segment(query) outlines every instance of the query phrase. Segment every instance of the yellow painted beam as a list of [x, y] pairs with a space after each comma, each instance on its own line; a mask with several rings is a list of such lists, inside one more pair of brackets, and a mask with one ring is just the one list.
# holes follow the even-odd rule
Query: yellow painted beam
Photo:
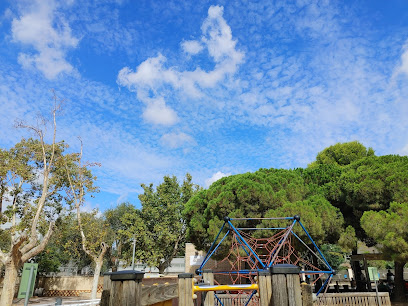
[[236, 285], [195, 285], [193, 286], [193, 290], [194, 292], [211, 291], [224, 291], [245, 290], [258, 290], [259, 288], [258, 284], [238, 284]]

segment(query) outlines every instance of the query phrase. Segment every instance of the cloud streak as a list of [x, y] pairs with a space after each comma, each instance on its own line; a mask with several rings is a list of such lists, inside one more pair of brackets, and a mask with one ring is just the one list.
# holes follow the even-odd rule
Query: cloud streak
[[27, 53], [21, 52], [18, 56], [18, 62], [25, 68], [35, 68], [42, 72], [48, 79], [53, 79], [62, 73], [68, 73], [72, 72], [74, 68], [66, 59], [67, 50], [76, 48], [79, 42], [78, 38], [72, 36], [71, 29], [63, 16], [57, 13], [57, 4], [52, 0], [37, 0], [26, 9], [25, 8], [19, 18], [14, 18], [12, 22], [12, 36], [14, 41], [33, 48], [37, 52], [33, 53]]

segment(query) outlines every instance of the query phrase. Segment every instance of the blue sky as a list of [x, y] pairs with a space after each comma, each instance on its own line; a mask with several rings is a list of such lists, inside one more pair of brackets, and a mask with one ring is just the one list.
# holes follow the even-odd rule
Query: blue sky
[[219, 177], [265, 168], [283, 168], [306, 167], [323, 148], [336, 143], [356, 140], [374, 148], [377, 154], [408, 154], [408, 2], [404, 0], [376, 1], [166, 1], [104, 1], [55, 0], [9, 1], [0, 2], [0, 147], [9, 148], [28, 133], [13, 128], [15, 118], [34, 123], [37, 113], [48, 114], [51, 107], [52, 89], [64, 100], [64, 112], [58, 119], [58, 138], [68, 142], [74, 151], [78, 149], [77, 135], [84, 141], [84, 159], [101, 163], [102, 167], [94, 170], [101, 192], [87, 203], [88, 207], [109, 208], [127, 200], [136, 204], [141, 183], [160, 183], [164, 175], [175, 175], [182, 179], [186, 172], [191, 173], [195, 182], [205, 187]]

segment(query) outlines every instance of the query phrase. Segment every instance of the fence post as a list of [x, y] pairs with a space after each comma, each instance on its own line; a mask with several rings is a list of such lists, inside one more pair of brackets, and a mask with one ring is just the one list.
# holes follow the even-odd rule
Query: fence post
[[[203, 292], [202, 295], [204, 302], [204, 306], [214, 306], [214, 292], [212, 291], [208, 291], [210, 292]], [[203, 279], [206, 284], [210, 285], [214, 285], [214, 275], [211, 269], [206, 269], [202, 271], [203, 275]]]
[[111, 283], [110, 276], [111, 272], [106, 272], [108, 273], [104, 273], [103, 280], [103, 290], [102, 292], [100, 306], [109, 306], [109, 302], [111, 289]]
[[299, 276], [300, 268], [297, 266], [289, 264], [277, 264], [270, 268], [271, 272], [272, 288], [273, 288], [272, 303], [273, 306], [298, 306], [302, 305], [301, 291], [300, 286], [300, 280]]
[[183, 273], [178, 275], [178, 283], [179, 301], [179, 305], [182, 306], [193, 306], [193, 274], [191, 273]]
[[110, 277], [111, 284], [110, 289], [109, 306], [141, 306], [142, 280], [145, 272], [136, 271], [132, 270], [123, 270], [125, 271], [111, 272]]
[[313, 297], [312, 286], [306, 283], [302, 283], [301, 286], [302, 302], [302, 306], [313, 306]]
[[259, 304], [261, 306], [270, 306], [271, 304], [272, 292], [272, 287], [271, 274], [270, 270], [265, 270], [263, 271], [259, 271], [258, 274], [258, 283], [259, 287], [258, 292], [260, 301]]

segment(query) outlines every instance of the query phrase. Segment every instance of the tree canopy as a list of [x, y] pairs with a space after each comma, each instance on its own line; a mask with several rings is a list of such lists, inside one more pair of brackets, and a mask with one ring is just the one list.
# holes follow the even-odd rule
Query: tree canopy
[[138, 196], [142, 206], [140, 210], [129, 212], [123, 215], [122, 221], [126, 228], [119, 231], [129, 239], [136, 239], [136, 258], [141, 261], [149, 265], [157, 267], [161, 274], [170, 265], [171, 261], [176, 255], [181, 254], [184, 250], [186, 227], [182, 212], [186, 203], [199, 189], [198, 185], [193, 184], [191, 175], [187, 174], [181, 186], [176, 177], [165, 176], [164, 181], [155, 188], [152, 183], [148, 185], [142, 184], [144, 192]]
[[[223, 178], [211, 185], [209, 189], [201, 191], [188, 202], [184, 211], [189, 225], [188, 230], [188, 238], [200, 249], [207, 249], [215, 237], [223, 223], [223, 217], [228, 216], [237, 218], [248, 217], [268, 217], [293, 216], [299, 213], [308, 228], [318, 241], [337, 241], [343, 222], [342, 217], [338, 210], [329, 203], [323, 196], [322, 192], [313, 184], [308, 184], [298, 170], [266, 169], [261, 169], [255, 172], [235, 175]], [[260, 225], [260, 221], [251, 221], [251, 228]]]
[[378, 244], [379, 249], [388, 257], [394, 260], [395, 264], [395, 274], [396, 294], [400, 300], [404, 300], [403, 266], [408, 262], [408, 202], [402, 203], [392, 202], [387, 210], [375, 211], [365, 211], [361, 219], [361, 224], [367, 235], [373, 238]]

